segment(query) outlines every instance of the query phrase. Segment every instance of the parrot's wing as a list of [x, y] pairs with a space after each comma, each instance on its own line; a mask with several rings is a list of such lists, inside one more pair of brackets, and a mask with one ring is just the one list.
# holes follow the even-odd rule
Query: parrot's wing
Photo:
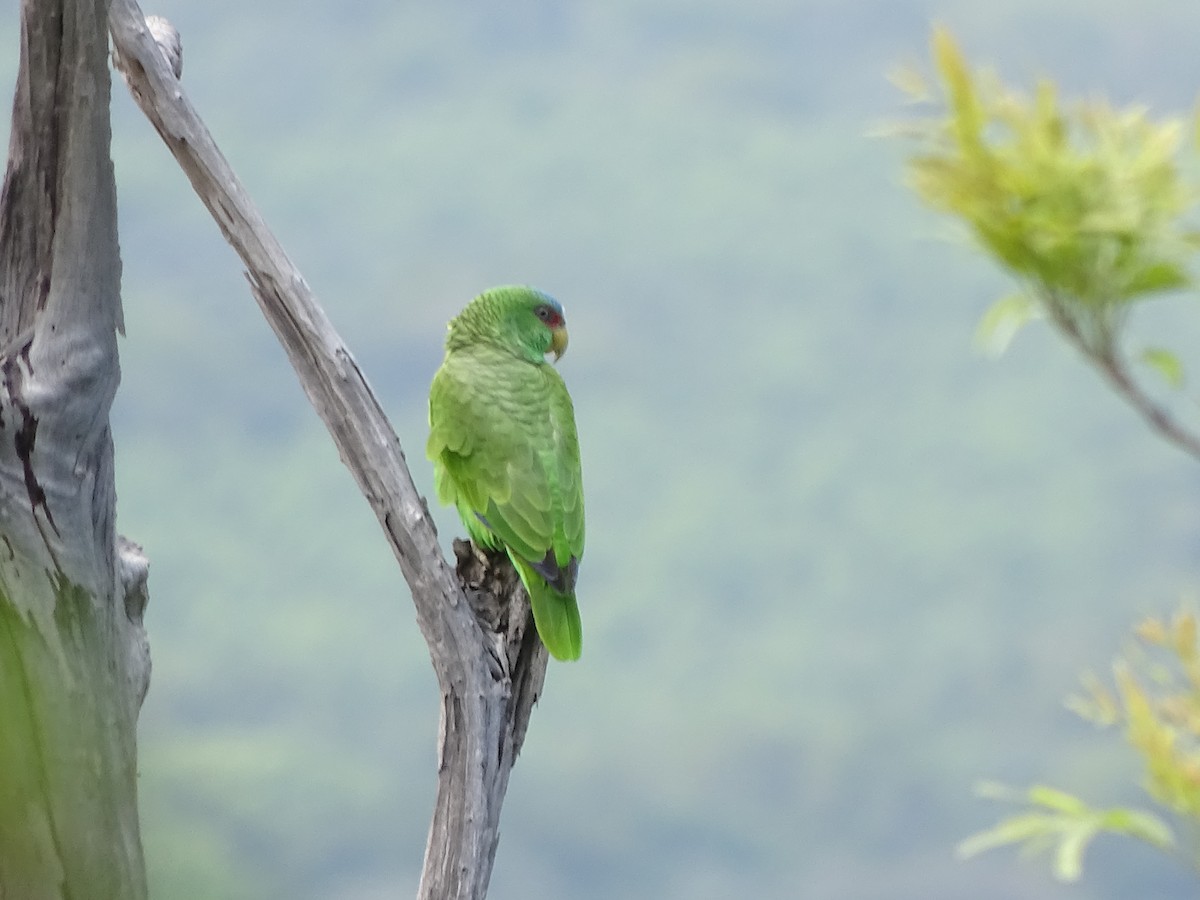
[[[551, 442], [554, 448], [555, 478], [558, 500], [554, 549], [558, 564], [576, 567], [583, 554], [585, 531], [584, 505], [580, 453], [575, 423], [573, 405], [566, 387], [556, 371], [548, 369], [548, 375], [552, 376], [550, 398], [552, 429]], [[574, 572], [570, 580], [574, 585]]]
[[552, 586], [565, 593], [573, 590], [578, 563], [583, 551], [583, 507], [578, 444], [570, 398], [557, 372], [547, 366], [530, 367], [518, 362], [511, 378], [500, 378], [491, 370], [486, 378], [476, 378], [471, 368], [445, 364], [435, 378], [430, 399], [431, 432], [427, 451], [439, 469], [437, 491], [442, 502], [457, 504], [464, 519], [472, 512], [509, 550], [524, 559]]

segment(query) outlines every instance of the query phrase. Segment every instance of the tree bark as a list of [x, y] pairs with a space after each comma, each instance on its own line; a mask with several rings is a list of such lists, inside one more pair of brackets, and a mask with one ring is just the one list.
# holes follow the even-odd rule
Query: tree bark
[[20, 55], [8, 163], [0, 204], [0, 898], [143, 898], [147, 894], [136, 804], [136, 719], [149, 679], [149, 655], [141, 622], [145, 601], [146, 563], [138, 548], [116, 537], [114, 466], [108, 414], [119, 380], [116, 333], [121, 327], [115, 188], [110, 157], [109, 94], [105, 0], [23, 0]]
[[[177, 38], [159, 21], [152, 35], [135, 0], [113, 0], [110, 24], [121, 71], [136, 101], [169, 147], [226, 238], [244, 262], [253, 295], [284, 348], [305, 391], [377, 517], [408, 584], [441, 691], [438, 788], [418, 897], [430, 900], [481, 900], [485, 897], [496, 850], [501, 808], [510, 772], [523, 741], [531, 710], [543, 683], [547, 657], [533, 627], [526, 598], [506, 560], [482, 554], [460, 541], [457, 575], [442, 553], [425, 503], [413, 483], [398, 439], [350, 352], [320, 309], [308, 286], [264, 222], [183, 91], [167, 58], [180, 59]], [[155, 40], [174, 51], [160, 53]]]

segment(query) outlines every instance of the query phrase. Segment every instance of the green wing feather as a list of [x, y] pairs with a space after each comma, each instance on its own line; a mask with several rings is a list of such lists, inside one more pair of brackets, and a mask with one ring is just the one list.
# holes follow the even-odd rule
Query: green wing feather
[[507, 550], [530, 597], [537, 630], [551, 654], [560, 659], [577, 659], [581, 651], [581, 626], [574, 592], [575, 574], [584, 547], [584, 515], [579, 451], [571, 400], [562, 379], [551, 366], [532, 364], [485, 345], [450, 352], [436, 375], [430, 392], [430, 436], [426, 450], [435, 467], [435, 486], [440, 501], [456, 507], [472, 539], [485, 546]]

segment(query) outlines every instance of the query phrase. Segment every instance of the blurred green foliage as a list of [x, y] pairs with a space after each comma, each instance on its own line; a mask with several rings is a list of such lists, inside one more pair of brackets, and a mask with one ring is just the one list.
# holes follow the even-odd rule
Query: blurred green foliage
[[1038, 785], [1021, 794], [999, 785], [985, 784], [980, 786], [981, 796], [1029, 804], [1031, 811], [1005, 819], [991, 829], [972, 836], [959, 844], [959, 854], [969, 858], [981, 852], [1014, 843], [1033, 853], [1049, 849], [1053, 854], [1053, 872], [1061, 881], [1075, 881], [1082, 875], [1084, 854], [1091, 842], [1103, 832], [1134, 837], [1161, 849], [1173, 849], [1175, 842], [1172, 833], [1160, 819], [1145, 812], [1123, 808], [1095, 810], [1076, 797], [1057, 789]]
[[[1163, 435], [1199, 457], [1200, 440], [1176, 422], [1127, 375], [1122, 359], [1127, 305], [1148, 295], [1193, 286], [1189, 272], [1198, 236], [1189, 226], [1200, 191], [1188, 181], [1179, 158], [1183, 122], [1151, 123], [1141, 110], [1117, 112], [1100, 103], [1062, 112], [1053, 83], [1042, 80], [1032, 101], [1019, 97], [992, 75], [974, 73], [948, 30], [934, 28], [932, 45], [946, 113], [920, 122], [914, 130], [922, 149], [908, 162], [914, 188], [925, 202], [964, 221], [987, 255], [1018, 278], [1026, 292], [1002, 299], [985, 314], [980, 332], [991, 347], [1002, 350], [1018, 326], [1040, 314], [1053, 323]], [[1076, 712], [1103, 725], [1124, 724], [1128, 742], [1143, 759], [1149, 796], [1193, 831], [1200, 822], [1200, 653], [1195, 616], [1181, 612], [1170, 625], [1148, 618], [1137, 631], [1143, 646], [1155, 647], [1168, 657], [1165, 664], [1136, 653], [1114, 666], [1115, 694], [1094, 678], [1088, 680], [1089, 697], [1070, 701]], [[1171, 828], [1154, 814], [1125, 807], [1096, 810], [1068, 792], [1038, 785], [1021, 794], [986, 785], [984, 793], [1028, 805], [1028, 809], [959, 844], [963, 857], [1012, 843], [1030, 851], [1052, 850], [1054, 876], [1066, 882], [1081, 878], [1086, 848], [1102, 833], [1125, 835], [1174, 854], [1178, 845]], [[1172, 352], [1150, 347], [1141, 356], [1175, 389], [1184, 384], [1182, 364]], [[907, 71], [897, 81], [922, 100], [931, 92], [918, 75]], [[1200, 853], [1184, 848], [1178, 853], [1200, 870]]]
[[[924, 149], [909, 162], [915, 190], [933, 207], [963, 219], [987, 253], [1036, 290], [1047, 303], [1063, 302], [1068, 314], [1098, 319], [1091, 330], [1109, 331], [1114, 310], [1131, 301], [1188, 284], [1187, 262], [1198, 236], [1182, 223], [1200, 194], [1181, 177], [1178, 158], [1184, 122], [1151, 123], [1141, 109], [1115, 111], [1103, 104], [1085, 105], [1070, 113], [1063, 111], [1053, 82], [1041, 80], [1032, 99], [1019, 96], [995, 79], [974, 75], [948, 31], [934, 30], [933, 51], [948, 106], [948, 117], [928, 122]], [[918, 81], [911, 90], [926, 91]]]
[[[1126, 361], [1124, 329], [1130, 303], [1193, 285], [1190, 271], [1200, 240], [1193, 226], [1200, 189], [1186, 174], [1180, 155], [1185, 126], [1181, 120], [1151, 122], [1141, 108], [1116, 111], [1100, 102], [1063, 110], [1054, 83], [1043, 79], [1031, 99], [1006, 87], [993, 73], [974, 73], [953, 38], [945, 28], [934, 29], [932, 45], [945, 111], [910, 126], [920, 146], [907, 164], [913, 188], [927, 204], [964, 222], [985, 253], [1018, 279], [1023, 292], [998, 300], [982, 318], [978, 339], [991, 350], [1002, 351], [1019, 328], [1033, 318], [1045, 318], [1100, 371], [1163, 437], [1200, 459], [1200, 438], [1181, 425], [1138, 384]], [[1182, 387], [1185, 369], [1177, 353], [1152, 346], [1138, 356], [1171, 387]], [[916, 72], [904, 71], [896, 80], [914, 99], [925, 100], [935, 93]]]
[[[1010, 348], [1011, 365], [987, 367], [968, 344], [984, 302], [1005, 292], [1004, 280], [962, 250], [926, 239], [940, 226], [898, 183], [903, 148], [867, 135], [896, 105], [884, 74], [924, 44], [933, 14], [999, 64], [1043, 70], [1069, 88], [1130, 92], [1161, 109], [1189, 103], [1199, 11], [1183, 3], [768, 2], [516, 2], [501, 6], [381, 2], [161, 3], [185, 39], [184, 85], [392, 413], [417, 481], [428, 491], [423, 405], [448, 319], [484, 285], [529, 280], [564, 301], [573, 343], [560, 365], [577, 403], [590, 519], [579, 593], [590, 646], [580, 665], [554, 667], [508, 794], [491, 898], [729, 898], [1118, 900], [1148, 887], [1137, 847], [1088, 860], [1088, 877], [1070, 889], [994, 855], [963, 866], [951, 850], [992, 813], [968, 792], [981, 771], [1015, 784], [1045, 779], [1083, 797], [1122, 781], [1129, 761], [1048, 702], [1144, 607], [1156, 608], [1192, 582], [1200, 512], [1191, 464], [1149, 438], [1067, 354], [1033, 330]], [[114, 100], [127, 330], [115, 418], [121, 531], [145, 545], [152, 564], [148, 620], [155, 672], [140, 724], [140, 795], [154, 895], [162, 898], [376, 898], [414, 891], [432, 802], [437, 694], [404, 586], [374, 523], [263, 324], [234, 260], [157, 138], [117, 87]], [[1187, 358], [1195, 323], [1168, 304], [1140, 304], [1129, 325]], [[1184, 897], [1193, 885], [1164, 875], [1150, 895]], [[12, 10], [1, 46], [12, 66], [17, 26]], [[445, 540], [457, 532], [452, 516], [436, 510]]]
[[[1067, 704], [1082, 717], [1104, 727], [1120, 726], [1144, 766], [1143, 788], [1176, 824], [1174, 830], [1158, 815], [1124, 807], [1096, 811], [1074, 796], [1040, 785], [1023, 794], [988, 785], [984, 792], [998, 799], [1030, 804], [1032, 810], [1009, 818], [959, 844], [960, 855], [968, 856], [1013, 843], [1031, 851], [1053, 848], [1055, 877], [1074, 882], [1083, 874], [1083, 855], [1092, 839], [1105, 832], [1132, 837], [1169, 854], [1173, 859], [1200, 871], [1200, 855], [1191, 839], [1200, 823], [1200, 645], [1197, 641], [1197, 622], [1194, 613], [1181, 611], [1170, 621], [1149, 617], [1136, 628], [1134, 644], [1113, 665], [1113, 688], [1092, 675], [1084, 679], [1085, 694], [1070, 698]], [[1175, 832], [1183, 832], [1185, 840], [1177, 840]]]

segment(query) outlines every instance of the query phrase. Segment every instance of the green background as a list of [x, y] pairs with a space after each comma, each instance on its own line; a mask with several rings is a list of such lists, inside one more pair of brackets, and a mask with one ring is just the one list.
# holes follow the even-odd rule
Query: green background
[[[1029, 329], [998, 364], [973, 352], [972, 329], [987, 303], [1011, 289], [947, 223], [922, 210], [902, 185], [903, 143], [871, 135], [908, 112], [885, 73], [925, 58], [931, 22], [948, 24], [970, 55], [1025, 85], [1046, 74], [1074, 93], [1187, 111], [1197, 90], [1200, 5], [1179, 2], [976, 2], [733, 0], [463, 3], [175, 0], [155, 7], [183, 32], [186, 90], [392, 413], [419, 487], [430, 492], [423, 408], [448, 318], [486, 285], [533, 282], [565, 303], [573, 340], [560, 368], [575, 397], [584, 459], [590, 539], [579, 585], [586, 647], [580, 664], [554, 665], [509, 791], [490, 898], [835, 898], [839, 900], [1093, 900], [1194, 896], [1195, 877], [1133, 844], [1101, 838], [1079, 886], [1056, 885], [1041, 866], [1004, 853], [957, 862], [953, 845], [1007, 811], [972, 796], [976, 779], [1055, 783], [1101, 804], [1141, 801], [1133, 755], [1061, 707], [1082, 669], [1105, 670], [1130, 623], [1193, 592], [1200, 517], [1197, 464], [1158, 442], [1043, 326]], [[381, 535], [255, 307], [238, 265], [158, 138], [116, 83], [113, 134], [124, 260], [123, 381], [114, 412], [121, 532], [144, 544], [152, 564], [149, 630], [155, 669], [139, 732], [143, 831], [155, 897], [372, 900], [414, 893], [434, 785], [437, 692], [406, 589]], [[1198, 335], [1186, 299], [1139, 310], [1134, 333], [1188, 354]], [[16, 4], [0, 23], [6, 85], [16, 65]], [[450, 513], [436, 511], [445, 542], [460, 530]]]

